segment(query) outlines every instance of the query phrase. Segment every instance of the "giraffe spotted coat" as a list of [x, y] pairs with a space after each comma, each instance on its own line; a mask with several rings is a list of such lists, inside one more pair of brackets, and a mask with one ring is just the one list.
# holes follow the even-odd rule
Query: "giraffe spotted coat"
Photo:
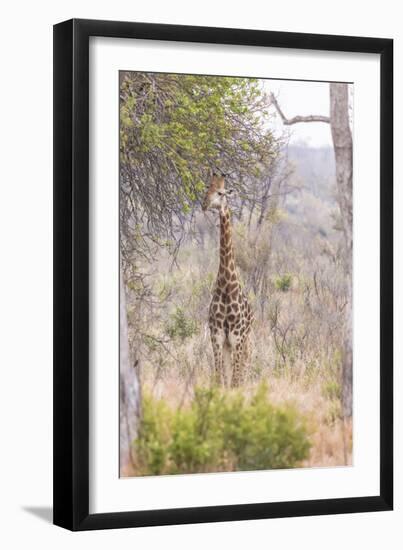
[[220, 218], [220, 263], [215, 287], [209, 311], [209, 325], [215, 365], [215, 378], [218, 383], [226, 384], [226, 362], [229, 362], [232, 369], [231, 386], [236, 387], [243, 383], [250, 359], [250, 338], [251, 328], [254, 318], [251, 307], [241, 287], [236, 270], [232, 239], [230, 212], [226, 200], [223, 177], [214, 176], [203, 205], [204, 210], [211, 208], [218, 209]]

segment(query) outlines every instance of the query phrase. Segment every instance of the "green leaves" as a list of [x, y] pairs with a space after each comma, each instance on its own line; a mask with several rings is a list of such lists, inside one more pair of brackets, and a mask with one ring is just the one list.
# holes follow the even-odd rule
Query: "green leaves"
[[162, 399], [154, 399], [149, 394], [144, 394], [143, 419], [135, 446], [139, 473], [145, 475], [242, 470], [251, 470], [295, 467], [308, 456], [311, 445], [303, 417], [290, 405], [273, 406], [268, 399], [267, 387], [263, 382], [248, 401], [240, 392], [218, 390], [217, 388], [196, 388], [194, 399], [189, 407], [175, 410]]
[[191, 317], [187, 316], [183, 308], [177, 307], [171, 316], [170, 320], [165, 329], [166, 334], [173, 339], [177, 338], [183, 341], [197, 333], [199, 329], [197, 322]]
[[[170, 192], [183, 191], [186, 207], [179, 205], [178, 210], [186, 215], [193, 209], [204, 187], [203, 183], [212, 167], [221, 168], [225, 171], [239, 174], [237, 180], [242, 184], [243, 176], [255, 173], [265, 162], [269, 162], [273, 147], [273, 137], [261, 117], [266, 105], [264, 96], [256, 80], [242, 78], [127, 72], [121, 85], [120, 123], [121, 141], [121, 171], [129, 175], [137, 192], [145, 179], [155, 186], [162, 184], [163, 174], [167, 175], [173, 186]], [[164, 207], [172, 204], [171, 200], [164, 202]], [[140, 194], [138, 207], [142, 207]]]

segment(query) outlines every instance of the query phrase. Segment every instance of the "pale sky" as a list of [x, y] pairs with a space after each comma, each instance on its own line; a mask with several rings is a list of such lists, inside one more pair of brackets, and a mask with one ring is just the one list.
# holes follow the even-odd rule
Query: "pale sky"
[[[277, 99], [280, 107], [287, 118], [291, 118], [297, 115], [322, 115], [329, 116], [329, 84], [320, 82], [291, 81], [281, 80], [264, 80], [263, 85], [267, 92], [273, 92]], [[271, 123], [274, 127], [276, 133], [286, 129], [290, 134], [290, 144], [295, 144], [302, 141], [312, 147], [332, 146], [332, 142], [330, 129], [330, 125], [322, 122], [299, 123], [291, 126], [284, 126], [277, 112], [275, 119], [272, 118]]]

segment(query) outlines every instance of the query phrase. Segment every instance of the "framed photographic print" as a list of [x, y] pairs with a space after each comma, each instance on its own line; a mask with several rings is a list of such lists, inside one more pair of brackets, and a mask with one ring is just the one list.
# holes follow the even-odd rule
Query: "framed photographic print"
[[73, 530], [81, 530], [389, 510], [393, 507], [393, 309], [393, 184], [392, 159], [393, 42], [383, 39], [71, 19], [54, 27], [54, 524]]

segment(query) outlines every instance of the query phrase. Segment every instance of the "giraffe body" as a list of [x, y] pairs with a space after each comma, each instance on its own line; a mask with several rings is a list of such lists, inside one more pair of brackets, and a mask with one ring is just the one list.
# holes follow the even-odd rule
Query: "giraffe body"
[[251, 307], [241, 287], [236, 268], [232, 240], [230, 213], [226, 200], [224, 185], [224, 178], [214, 175], [203, 205], [203, 209], [212, 208], [219, 211], [220, 221], [220, 263], [215, 287], [209, 311], [209, 325], [215, 365], [215, 378], [218, 383], [226, 385], [227, 381], [226, 371], [228, 366], [232, 367], [231, 385], [235, 387], [240, 385], [244, 380], [245, 372], [248, 367], [250, 359], [250, 338], [251, 328], [254, 318]]

